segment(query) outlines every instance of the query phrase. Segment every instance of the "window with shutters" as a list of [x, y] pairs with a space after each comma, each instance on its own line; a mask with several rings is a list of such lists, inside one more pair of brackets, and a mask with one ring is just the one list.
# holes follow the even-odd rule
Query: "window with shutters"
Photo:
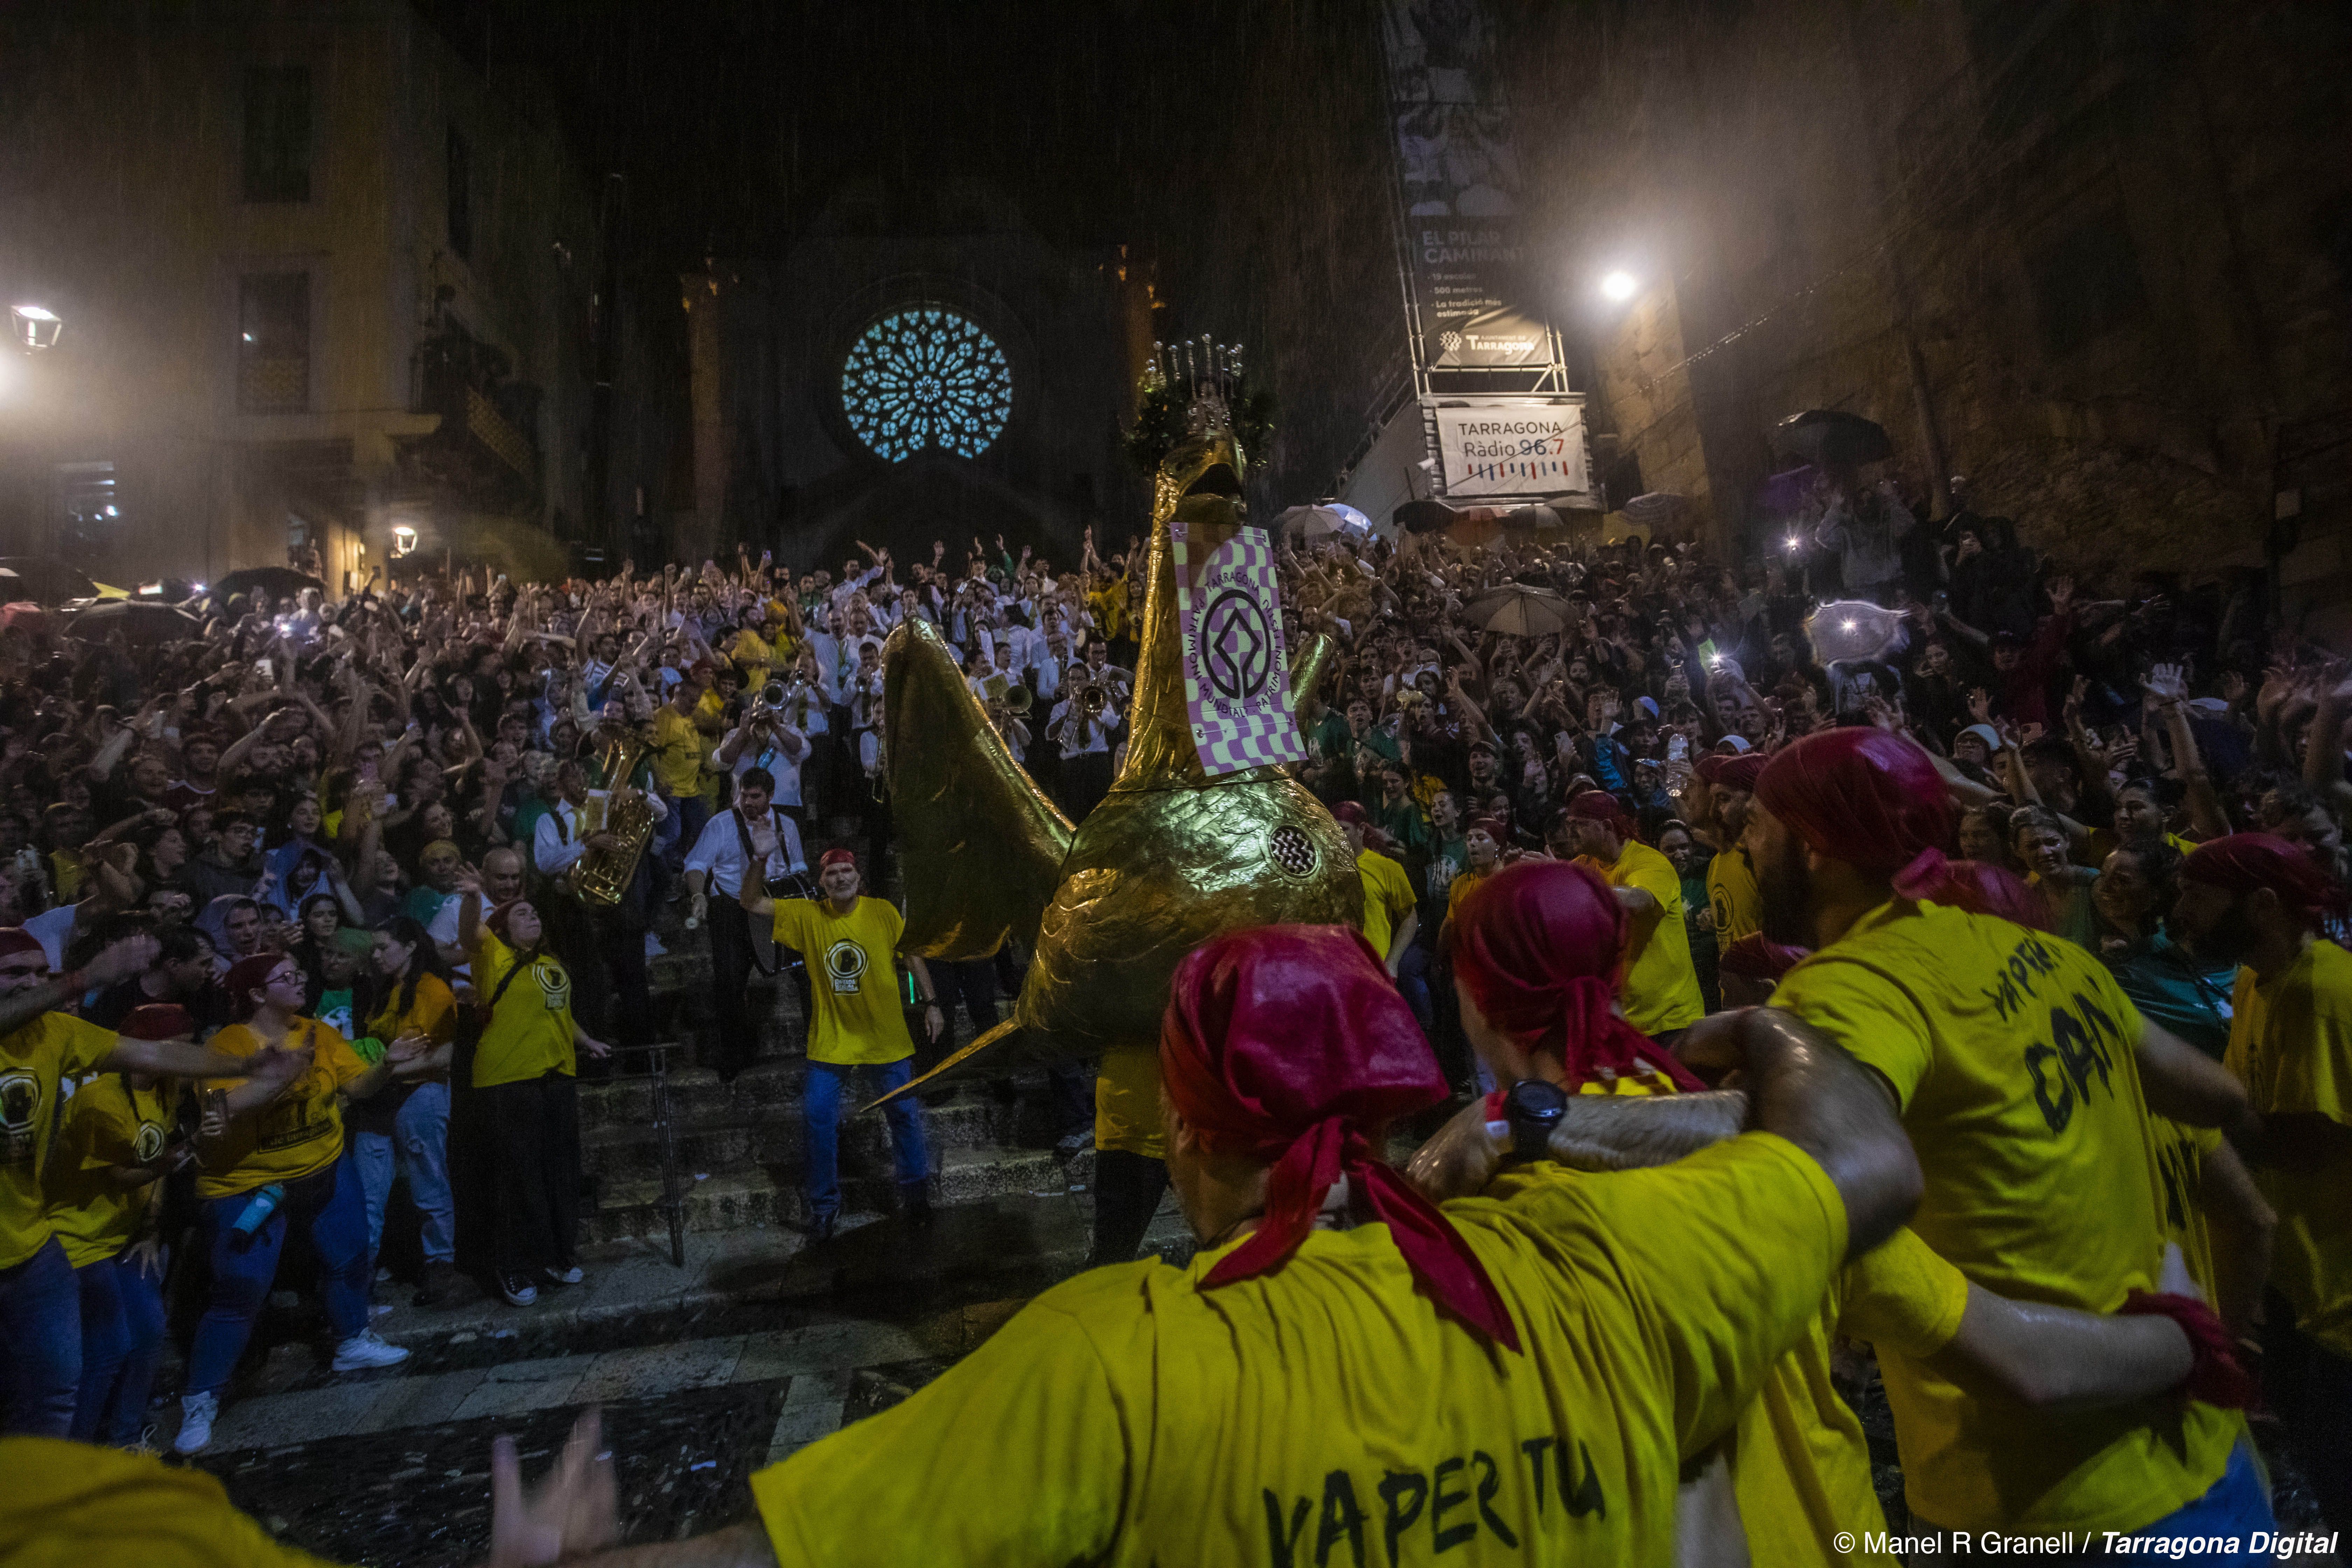
[[307, 66], [264, 66], [248, 68], [244, 76], [242, 182], [244, 200], [250, 203], [307, 203], [311, 195], [312, 110], [310, 72]]
[[237, 405], [242, 414], [273, 414], [306, 411], [310, 404], [310, 274], [298, 271], [245, 275], [239, 281], [239, 337], [237, 359]]

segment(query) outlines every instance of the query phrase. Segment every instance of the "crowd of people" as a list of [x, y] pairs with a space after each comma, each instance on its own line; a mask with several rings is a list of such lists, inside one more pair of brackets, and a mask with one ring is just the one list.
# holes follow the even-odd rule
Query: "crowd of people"
[[[1886, 1382], [1914, 1519], [1943, 1529], [2242, 1536], [2272, 1517], [2246, 1415], [2259, 1381], [2326, 1519], [2352, 1520], [2352, 976], [2343, 952], [2346, 668], [2271, 623], [2259, 574], [2222, 587], [2068, 574], [1991, 516], [1917, 521], [1848, 476], [1745, 568], [1686, 543], [1331, 536], [1279, 549], [1289, 633], [1335, 640], [1325, 679], [1298, 698], [1303, 782], [1334, 810], [1363, 873], [1363, 926], [1235, 933], [1186, 961], [1160, 1042], [1171, 1184], [1204, 1249], [1181, 1276], [1118, 1258], [1054, 1290], [919, 1396], [759, 1477], [739, 1560], [908, 1561], [911, 1530], [948, 1558], [1193, 1561], [1421, 1558], [1476, 1538], [1544, 1560], [1667, 1561], [1682, 1537], [1737, 1536], [1758, 1563], [1866, 1561], [1881, 1516], [1860, 1426], [1830, 1378], [1836, 1346], [1868, 1344]], [[175, 1446], [200, 1450], [291, 1238], [313, 1251], [339, 1372], [401, 1359], [367, 1324], [394, 1195], [417, 1212], [423, 1304], [470, 1272], [519, 1308], [579, 1279], [577, 1074], [655, 1044], [645, 965], [679, 929], [709, 944], [716, 980], [703, 1061], [731, 1078], [757, 1050], [742, 991], [754, 970], [789, 970], [806, 1018], [805, 1201], [819, 1238], [838, 1218], [837, 1126], [851, 1077], [904, 1085], [920, 1034], [989, 1028], [1022, 957], [932, 966], [895, 953], [883, 640], [909, 616], [935, 625], [1005, 745], [1078, 821], [1115, 778], [1140, 652], [1145, 546], [1105, 557], [1090, 535], [1068, 571], [997, 541], [904, 564], [884, 549], [794, 576], [768, 561], [541, 585], [465, 577], [223, 606], [198, 638], [146, 649], [49, 641], [28, 616], [0, 634], [0, 1302], [8, 1431], [140, 1443], [174, 1253], [194, 1315]], [[889, 1116], [902, 1211], [926, 1220], [930, 1158], [918, 1103]], [[1454, 1101], [1461, 1110], [1403, 1173], [1377, 1158], [1388, 1125]], [[1066, 1152], [1087, 1138], [1083, 1069], [1052, 1083]]]

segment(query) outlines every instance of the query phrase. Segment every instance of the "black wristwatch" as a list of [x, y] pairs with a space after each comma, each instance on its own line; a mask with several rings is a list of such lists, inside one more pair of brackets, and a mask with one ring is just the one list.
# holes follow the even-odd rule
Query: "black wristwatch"
[[1557, 1086], [1538, 1079], [1523, 1079], [1514, 1084], [1505, 1096], [1505, 1111], [1513, 1140], [1512, 1159], [1527, 1162], [1548, 1158], [1549, 1137], [1563, 1117], [1568, 1100], [1567, 1093]]

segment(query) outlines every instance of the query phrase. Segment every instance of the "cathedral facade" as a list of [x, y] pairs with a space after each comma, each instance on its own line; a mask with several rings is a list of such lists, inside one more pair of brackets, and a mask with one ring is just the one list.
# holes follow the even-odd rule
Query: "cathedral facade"
[[774, 258], [714, 262], [683, 279], [691, 361], [691, 484], [671, 487], [691, 500], [669, 518], [672, 548], [687, 560], [768, 550], [798, 571], [860, 556], [859, 542], [926, 563], [941, 540], [959, 568], [973, 538], [1075, 566], [1084, 529], [1122, 542], [1144, 516], [1149, 489], [1120, 452], [1120, 421], [1129, 415], [1140, 325], [1117, 249], [1055, 247], [988, 186], [950, 181], [915, 190], [865, 184], [838, 193], [819, 218]]

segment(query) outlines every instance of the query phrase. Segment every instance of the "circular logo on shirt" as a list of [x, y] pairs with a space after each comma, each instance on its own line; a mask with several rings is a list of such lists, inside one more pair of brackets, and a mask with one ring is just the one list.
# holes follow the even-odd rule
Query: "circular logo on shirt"
[[855, 940], [842, 939], [827, 949], [824, 957], [824, 966], [835, 993], [854, 993], [857, 991], [868, 962], [865, 950]]
[[11, 1134], [26, 1133], [34, 1130], [41, 1102], [40, 1081], [29, 1072], [17, 1071], [0, 1075], [0, 1131]]
[[153, 1163], [163, 1152], [164, 1137], [163, 1130], [160, 1124], [142, 1121], [134, 1140], [134, 1152], [137, 1163], [142, 1164]]
[[1312, 839], [1304, 830], [1295, 826], [1286, 825], [1276, 828], [1269, 835], [1266, 847], [1267, 857], [1278, 869], [1293, 877], [1304, 878], [1312, 874], [1318, 866], [1319, 858]]

